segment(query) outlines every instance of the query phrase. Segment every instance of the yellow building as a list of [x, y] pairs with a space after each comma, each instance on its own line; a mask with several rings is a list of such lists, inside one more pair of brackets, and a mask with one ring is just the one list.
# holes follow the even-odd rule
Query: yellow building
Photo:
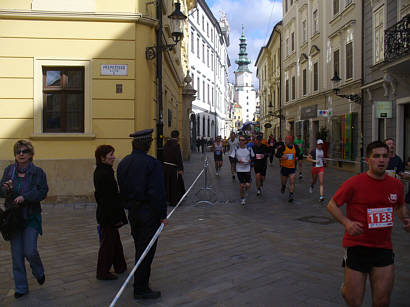
[[255, 65], [257, 68], [257, 77], [259, 81], [259, 93], [260, 115], [260, 124], [261, 130], [267, 138], [271, 134], [277, 138], [279, 138], [281, 134], [281, 110], [281, 88], [280, 84], [281, 76], [281, 40], [282, 20], [273, 27], [268, 43], [260, 49]]
[[[105, 0], [1, 0], [0, 5], [0, 170], [13, 160], [12, 145], [19, 139], [29, 139], [35, 147], [35, 162], [47, 172], [50, 189], [48, 201], [60, 201], [73, 200], [73, 194], [78, 199], [90, 199], [93, 192], [92, 176], [94, 165], [94, 149], [101, 144], [112, 144], [116, 149], [116, 156], [121, 158], [131, 151], [130, 133], [136, 130], [156, 127], [158, 116], [156, 81], [156, 59], [147, 59], [146, 48], [156, 46], [156, 3], [162, 3], [164, 36], [163, 41], [172, 42], [170, 20], [167, 16], [174, 10], [173, 0], [152, 1], [124, 0], [109, 1]], [[187, 53], [187, 37], [172, 50], [165, 49], [162, 53], [163, 64], [162, 75], [163, 116], [165, 139], [173, 129], [181, 130], [183, 140], [188, 119], [189, 97], [184, 97], [184, 77], [188, 70]], [[180, 1], [185, 15], [195, 4], [195, 0]], [[155, 139], [150, 154], [156, 155]], [[189, 145], [182, 144], [183, 149], [189, 149]]]
[[242, 126], [243, 122], [243, 117], [242, 108], [240, 104], [238, 103], [234, 103], [233, 110], [233, 119], [234, 131], [238, 131]]

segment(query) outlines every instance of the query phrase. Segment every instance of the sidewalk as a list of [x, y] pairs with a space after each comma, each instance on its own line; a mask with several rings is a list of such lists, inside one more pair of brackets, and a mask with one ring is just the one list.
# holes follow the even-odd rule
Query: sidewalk
[[[341, 246], [343, 227], [332, 220], [324, 206], [319, 204], [318, 186], [313, 194], [308, 193], [310, 177], [310, 164], [304, 163], [304, 179], [297, 181], [294, 204], [287, 203], [287, 193], [280, 195], [279, 172], [278, 164], [272, 167], [268, 166], [267, 178], [262, 196], [257, 198], [253, 179], [246, 208], [239, 205], [239, 184], [231, 180], [229, 160], [225, 155], [221, 177], [216, 177], [211, 153], [207, 153], [210, 159], [209, 182], [215, 192], [214, 205], [195, 204], [202, 193], [197, 193], [204, 184], [202, 176], [180, 208], [176, 210], [160, 237], [151, 275], [151, 287], [162, 291], [162, 299], [151, 301], [135, 301], [132, 295], [132, 286], [128, 285], [116, 306], [345, 306], [339, 290], [344, 276], [341, 261], [344, 252]], [[14, 300], [14, 284], [12, 277], [9, 243], [0, 239], [0, 306], [39, 306], [43, 307], [70, 306], [108, 306], [127, 275], [120, 275], [117, 281], [97, 281], [95, 275], [98, 247], [94, 204], [46, 205], [43, 211], [44, 235], [39, 238], [39, 249], [46, 271], [46, 283], [41, 287], [28, 272], [30, 294], [18, 300]], [[410, 279], [410, 237], [397, 221], [393, 231], [393, 241], [396, 257], [396, 278], [390, 306], [408, 306]], [[330, 197], [341, 183], [353, 174], [330, 168], [326, 170], [325, 196]], [[187, 188], [203, 167], [203, 160], [201, 154], [193, 154], [191, 160], [185, 163], [185, 183]], [[128, 225], [120, 229], [129, 272], [132, 268], [134, 257], [133, 243]], [[368, 284], [364, 306], [370, 306], [370, 288]]]

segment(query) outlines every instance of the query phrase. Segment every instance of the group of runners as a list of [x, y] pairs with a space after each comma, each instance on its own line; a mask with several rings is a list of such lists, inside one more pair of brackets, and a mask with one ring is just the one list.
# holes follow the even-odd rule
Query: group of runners
[[[352, 177], [342, 184], [329, 202], [327, 207], [332, 216], [345, 227], [345, 232], [342, 245], [345, 249], [343, 260], [345, 275], [341, 290], [342, 295], [349, 306], [362, 306], [368, 276], [371, 286], [373, 306], [389, 306], [394, 280], [394, 256], [391, 237], [395, 211], [402, 223], [405, 231], [410, 232], [410, 219], [409, 212], [405, 204], [403, 184], [395, 177], [398, 171], [405, 169], [400, 158], [394, 154], [394, 140], [388, 138], [385, 142], [377, 141], [370, 143], [366, 149], [366, 161], [369, 167], [368, 171]], [[237, 174], [240, 185], [241, 205], [246, 205], [245, 194], [250, 187], [251, 179], [251, 167], [255, 171], [257, 195], [261, 195], [266, 173], [268, 157], [273, 158], [270, 143], [265, 141], [262, 135], [258, 135], [249, 142], [246, 135], [237, 136], [233, 132], [228, 141], [232, 175], [233, 180]], [[280, 160], [281, 188], [281, 193], [285, 192], [287, 183], [289, 180], [289, 202], [294, 201], [294, 188], [297, 171], [302, 179], [301, 163], [303, 156], [301, 142], [294, 143], [292, 137], [288, 135], [283, 142], [278, 141], [275, 146], [277, 150], [275, 156]], [[326, 165], [323, 140], [317, 139], [315, 148], [307, 155], [307, 161], [312, 162], [312, 181], [308, 190], [312, 193], [318, 178], [320, 187], [320, 202], [324, 202], [324, 169]], [[220, 138], [214, 145], [215, 165], [218, 174], [221, 167], [224, 150], [220, 145]], [[346, 214], [339, 208], [346, 204]], [[389, 169], [395, 170], [393, 176]]]
[[[274, 155], [280, 160], [281, 190], [281, 194], [285, 193], [287, 183], [289, 180], [289, 192], [288, 201], [293, 203], [296, 175], [299, 171], [299, 178], [303, 178], [302, 171], [303, 150], [302, 146], [303, 142], [300, 138], [297, 139], [298, 143], [294, 144], [292, 136], [287, 136], [284, 143], [280, 140], [276, 141], [272, 136], [268, 140], [264, 139], [262, 134], [251, 136], [250, 138], [246, 135], [236, 135], [233, 131], [228, 140], [228, 150], [219, 135], [211, 148], [214, 153], [215, 169], [216, 175], [219, 176], [223, 161], [223, 155], [228, 152], [229, 159], [231, 166], [232, 179], [236, 179], [237, 175], [240, 185], [240, 203], [245, 206], [246, 200], [245, 196], [251, 185], [251, 169], [254, 169], [256, 181], [257, 197], [262, 194], [263, 183], [265, 181], [268, 159], [272, 165]], [[324, 202], [324, 167], [325, 167], [323, 146], [324, 144], [323, 140], [318, 139], [316, 148], [311, 151], [307, 157], [307, 160], [312, 163], [312, 181], [309, 188], [311, 194], [318, 178], [319, 178], [320, 188], [320, 202]]]

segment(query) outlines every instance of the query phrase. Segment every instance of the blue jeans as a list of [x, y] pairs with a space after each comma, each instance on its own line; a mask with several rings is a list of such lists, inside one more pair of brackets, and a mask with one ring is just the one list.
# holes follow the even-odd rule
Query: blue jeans
[[11, 236], [11, 249], [13, 268], [13, 273], [15, 284], [15, 292], [22, 293], [28, 292], [28, 285], [25, 264], [25, 258], [27, 259], [31, 267], [32, 273], [37, 280], [44, 276], [44, 269], [37, 248], [38, 231], [31, 227], [25, 227], [24, 230], [16, 232]]

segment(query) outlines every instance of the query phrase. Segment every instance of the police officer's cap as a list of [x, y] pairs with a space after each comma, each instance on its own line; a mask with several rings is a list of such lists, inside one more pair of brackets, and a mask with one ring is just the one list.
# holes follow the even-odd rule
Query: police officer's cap
[[138, 131], [135, 132], [129, 135], [131, 137], [137, 140], [141, 140], [151, 138], [152, 136], [153, 130], [152, 128], [150, 129], [146, 129]]

